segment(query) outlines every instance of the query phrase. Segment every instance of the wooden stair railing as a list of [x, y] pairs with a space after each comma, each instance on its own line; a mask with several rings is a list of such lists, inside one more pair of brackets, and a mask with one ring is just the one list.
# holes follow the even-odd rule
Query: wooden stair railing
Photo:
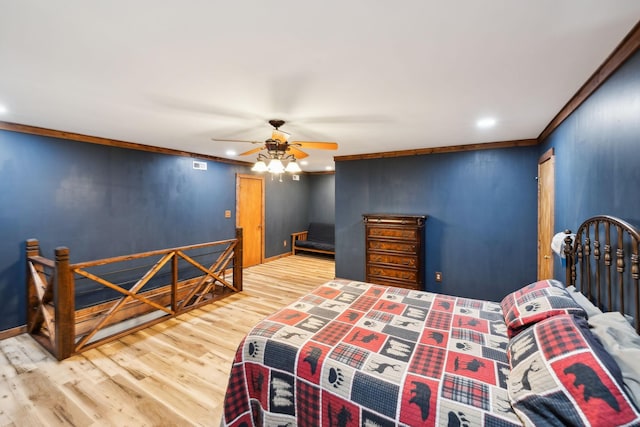
[[[242, 291], [242, 229], [238, 228], [234, 239], [173, 248], [73, 264], [69, 264], [69, 250], [65, 248], [56, 248], [54, 261], [41, 257], [38, 240], [32, 238], [26, 242], [28, 311], [27, 316], [27, 330], [33, 337], [59, 360], [94, 347], [220, 299], [230, 294]], [[91, 268], [106, 266], [153, 257], [160, 257], [131, 287], [124, 287], [105, 278], [108, 272], [94, 273]], [[117, 292], [118, 298], [76, 310], [75, 305], [76, 278], [88, 280]], [[222, 248], [213, 263], [204, 265], [187, 252], [207, 249], [215, 247]], [[108, 327], [154, 312], [161, 315], [114, 332], [106, 331]], [[156, 276], [166, 266], [170, 266], [170, 283], [156, 286], [151, 289], [143, 289], [153, 279], [164, 280]], [[203, 274], [189, 279], [180, 279], [180, 261]], [[233, 270], [231, 281], [225, 276], [231, 265]]]

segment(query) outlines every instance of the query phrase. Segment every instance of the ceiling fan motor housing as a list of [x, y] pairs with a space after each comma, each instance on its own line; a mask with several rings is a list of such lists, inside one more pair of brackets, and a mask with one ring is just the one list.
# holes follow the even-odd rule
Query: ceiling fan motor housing
[[265, 141], [265, 145], [269, 154], [273, 156], [280, 158], [284, 155], [289, 148], [289, 144], [286, 142], [282, 142], [278, 140], [269, 139]]
[[270, 121], [268, 122], [276, 129], [277, 129], [283, 125], [284, 125], [285, 121], [283, 120], [277, 119], [268, 120]]

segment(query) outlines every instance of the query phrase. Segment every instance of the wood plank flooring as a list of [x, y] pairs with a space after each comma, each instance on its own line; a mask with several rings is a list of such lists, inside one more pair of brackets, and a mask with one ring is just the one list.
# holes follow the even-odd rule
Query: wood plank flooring
[[283, 258], [244, 270], [244, 291], [207, 306], [65, 360], [59, 363], [26, 334], [0, 341], [0, 426], [186, 426], [190, 425], [219, 426], [227, 379], [236, 348], [248, 330], [266, 316], [334, 277], [334, 262], [330, 259], [300, 255]]

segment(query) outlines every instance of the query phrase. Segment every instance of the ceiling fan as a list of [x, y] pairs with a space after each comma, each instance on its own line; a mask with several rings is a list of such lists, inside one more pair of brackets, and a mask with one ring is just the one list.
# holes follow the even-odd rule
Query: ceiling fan
[[[243, 142], [263, 145], [239, 154], [241, 156], [258, 153], [258, 160], [254, 166], [253, 170], [261, 172], [268, 171], [274, 173], [280, 173], [284, 171], [293, 172], [299, 172], [301, 171], [295, 160], [308, 157], [308, 154], [298, 148], [333, 150], [338, 149], [338, 144], [334, 142], [306, 141], [288, 141], [290, 134], [278, 129], [285, 124], [285, 120], [273, 119], [268, 121], [273, 127], [271, 137], [263, 142], [247, 140], [211, 138], [215, 141], [230, 142]], [[281, 161], [289, 161], [286, 169]], [[259, 153], [264, 150], [268, 151], [267, 154]], [[265, 160], [269, 160], [269, 165], [265, 164]]]

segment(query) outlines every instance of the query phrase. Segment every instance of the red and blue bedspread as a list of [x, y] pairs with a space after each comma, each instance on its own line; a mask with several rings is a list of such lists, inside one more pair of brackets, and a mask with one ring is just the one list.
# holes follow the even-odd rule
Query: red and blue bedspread
[[300, 426], [474, 425], [501, 426], [521, 425], [512, 408], [507, 391], [509, 368], [506, 351], [509, 340], [500, 304], [496, 303], [344, 280], [333, 280], [261, 322], [245, 338], [238, 348], [227, 388], [222, 425], [235, 426], [267, 425]]

